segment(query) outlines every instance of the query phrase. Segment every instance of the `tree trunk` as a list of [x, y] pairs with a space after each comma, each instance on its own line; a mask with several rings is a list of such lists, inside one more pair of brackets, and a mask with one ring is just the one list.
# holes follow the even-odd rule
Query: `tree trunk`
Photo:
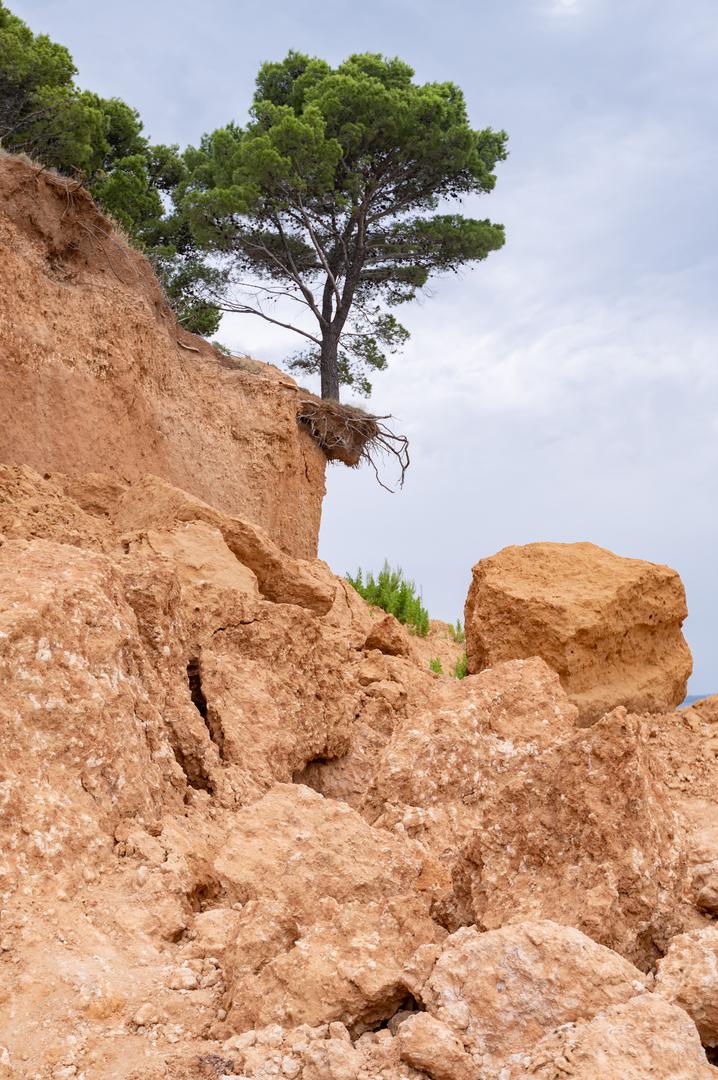
[[326, 335], [322, 341], [320, 357], [321, 396], [323, 398], [339, 402], [338, 342], [338, 336], [332, 335]]

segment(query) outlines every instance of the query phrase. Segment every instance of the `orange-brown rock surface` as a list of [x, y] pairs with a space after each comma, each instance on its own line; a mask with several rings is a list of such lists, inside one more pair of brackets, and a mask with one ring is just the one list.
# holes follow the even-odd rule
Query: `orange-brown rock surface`
[[684, 589], [678, 574], [667, 567], [635, 559], [622, 558], [592, 544], [533, 543], [520, 547], [509, 547], [475, 565], [465, 610], [466, 641], [469, 670], [474, 673], [505, 660], [539, 655], [558, 673], [570, 698], [578, 707], [583, 723], [590, 723], [620, 704], [638, 713], [666, 711], [683, 701], [692, 667], [691, 654], [680, 630], [687, 613]]
[[521, 923], [480, 934], [475, 927], [459, 929], [440, 946], [425, 946], [418, 951], [404, 977], [415, 998], [453, 1033], [480, 1073], [499, 1067], [512, 1055], [529, 1049], [549, 1031], [576, 1020], [589, 1019], [610, 1006], [625, 1002], [645, 991], [648, 980], [637, 969], [610, 950], [599, 945], [572, 928], [546, 921]]
[[151, 472], [222, 509], [264, 528], [283, 549], [297, 556], [316, 556], [325, 468], [324, 454], [295, 420], [300, 393], [292, 378], [270, 366], [221, 356], [205, 341], [179, 329], [148, 263], [113, 229], [80, 186], [3, 153], [0, 157], [0, 461], [78, 476], [95, 470], [132, 481]]
[[713, 925], [673, 937], [665, 956], [658, 961], [655, 991], [675, 1004], [681, 1006], [694, 1020], [704, 1045], [714, 1047], [718, 1045], [718, 930]]
[[652, 753], [644, 723], [619, 708], [594, 725], [537, 754], [525, 754], [484, 802], [481, 820], [464, 847], [454, 869], [455, 889], [466, 919], [488, 929], [527, 919], [547, 918], [573, 926], [647, 970], [681, 926], [679, 908], [686, 885], [685, 830], [668, 799], [661, 770]]
[[460, 681], [450, 680], [437, 682], [420, 706], [397, 719], [390, 739], [380, 754], [375, 754], [375, 767], [363, 801], [363, 813], [374, 823], [422, 840], [442, 861], [453, 862], [464, 839], [480, 819], [484, 802], [502, 777], [513, 773], [517, 758], [526, 753], [532, 755], [573, 733], [577, 712], [567, 699], [557, 676], [541, 659], [508, 662]]
[[[690, 1062], [699, 1038], [687, 1013], [649, 992], [652, 982], [625, 958], [648, 967], [672, 936], [705, 920], [682, 873], [698, 822], [689, 822], [691, 777], [705, 817], [710, 811], [711, 772], [699, 751], [712, 726], [710, 707], [643, 719], [618, 711], [588, 730], [576, 730], [577, 712], [553, 671], [539, 658], [509, 661], [460, 681], [433, 674], [409, 635], [389, 624], [404, 656], [381, 650], [386, 638], [371, 635], [381, 618], [322, 564], [286, 555], [256, 526], [150, 476], [131, 482], [96, 473], [79, 479], [6, 465], [0, 468], [0, 722], [2, 726], [0, 974], [0, 1045], [7, 1076], [154, 1079], [295, 1076], [303, 1080], [472, 1080], [477, 1074], [504, 1080], [519, 1059], [542, 1069], [558, 1055], [567, 1031], [589, 1063], [606, 1013], [649, 996]], [[644, 1045], [647, 1022], [620, 1015], [609, 1060], [623, 1062], [633, 1037], [658, 1078], [665, 1059]], [[703, 1017], [705, 984], [684, 978], [686, 1007]]]
[[[0, 270], [0, 298], [16, 272], [18, 320], [9, 336], [12, 450], [0, 453], [0, 604], [0, 1076], [5, 1080], [270, 1080], [514, 1080], [528, 1076], [673, 1080], [718, 1076], [706, 1058], [716, 1040], [714, 915], [718, 910], [718, 826], [715, 699], [685, 710], [636, 716], [618, 707], [586, 730], [577, 728], [584, 702], [543, 654], [500, 659], [461, 681], [448, 676], [464, 647], [444, 624], [432, 623], [428, 639], [415, 638], [313, 558], [315, 471], [296, 428], [291, 387], [256, 365], [223, 373], [204, 351], [177, 365], [171, 326], [152, 279], [116, 284], [107, 259], [107, 226], [80, 193], [59, 218], [56, 200], [69, 186], [2, 157], [0, 188], [13, 197], [0, 211], [0, 241], [10, 254]], [[615, 610], [647, 613], [661, 592], [652, 567], [642, 608], [632, 577]], [[596, 645], [592, 686], [615, 687], [616, 657]], [[646, 707], [645, 653], [639, 666], [619, 668], [637, 686], [634, 707]], [[229, 453], [227, 431], [241, 386], [243, 424]], [[117, 249], [127, 267], [147, 276], [143, 260]], [[73, 457], [69, 425], [77, 421], [81, 448]], [[660, 640], [675, 612], [667, 598]], [[201, 461], [209, 431], [217, 444]], [[89, 217], [100, 238], [78, 226]], [[438, 656], [446, 675], [428, 670]]]
[[606, 1009], [588, 1023], [566, 1025], [543, 1039], [531, 1053], [523, 1056], [502, 1074], [502, 1080], [557, 1080], [567, 1076], [580, 1080], [709, 1080], [718, 1072], [708, 1064], [694, 1025], [683, 1010], [660, 1000], [657, 995], [646, 995]]

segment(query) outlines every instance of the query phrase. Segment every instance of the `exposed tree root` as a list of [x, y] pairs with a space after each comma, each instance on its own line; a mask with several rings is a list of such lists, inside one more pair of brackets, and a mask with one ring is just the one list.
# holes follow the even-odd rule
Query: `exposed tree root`
[[368, 462], [374, 470], [378, 483], [388, 491], [394, 490], [382, 481], [378, 467], [378, 461], [388, 456], [397, 460], [400, 469], [399, 486], [402, 486], [410, 463], [408, 438], [392, 431], [384, 422], [393, 418], [389, 415], [381, 416], [370, 414], [359, 408], [317, 398], [306, 398], [301, 401], [297, 417], [300, 423], [306, 426], [315, 442], [320, 446], [329, 460], [338, 460], [350, 467], [357, 467], [363, 462]]

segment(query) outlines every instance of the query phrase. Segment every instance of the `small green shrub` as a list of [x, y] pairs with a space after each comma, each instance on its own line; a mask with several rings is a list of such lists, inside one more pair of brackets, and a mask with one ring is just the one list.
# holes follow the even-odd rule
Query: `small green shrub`
[[430, 660], [429, 665], [431, 671], [436, 674], [443, 674], [443, 670], [440, 658], [437, 657]]
[[458, 679], [462, 679], [468, 675], [468, 662], [466, 653], [464, 653], [456, 662], [454, 669], [453, 676]]
[[449, 633], [455, 642], [462, 643], [465, 641], [465, 633], [461, 619], [457, 619], [454, 625], [449, 624]]
[[365, 576], [360, 567], [355, 576], [347, 574], [346, 579], [367, 602], [380, 608], [394, 616], [419, 636], [426, 637], [429, 629], [429, 615], [427, 609], [423, 607], [420, 592], [418, 595], [414, 582], [406, 580], [400, 567], [393, 569], [386, 560], [383, 567], [376, 577], [370, 572]]

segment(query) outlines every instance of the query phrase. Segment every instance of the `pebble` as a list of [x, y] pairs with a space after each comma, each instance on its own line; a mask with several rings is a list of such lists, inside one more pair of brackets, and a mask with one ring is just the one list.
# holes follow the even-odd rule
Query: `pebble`
[[232, 1036], [223, 1043], [223, 1051], [242, 1051], [250, 1048], [256, 1044], [257, 1038], [256, 1030], [248, 1030], [247, 1032]]
[[146, 1027], [150, 1025], [157, 1024], [160, 1020], [160, 1014], [156, 1007], [150, 1002], [144, 1002], [137, 1010], [132, 1018], [132, 1022], [139, 1027]]
[[282, 1044], [284, 1036], [284, 1031], [282, 1025], [274, 1024], [267, 1027], [257, 1033], [256, 1038], [257, 1044], [275, 1048]]
[[167, 985], [170, 989], [183, 990], [192, 990], [197, 988], [198, 982], [196, 974], [190, 968], [179, 968], [169, 974]]

